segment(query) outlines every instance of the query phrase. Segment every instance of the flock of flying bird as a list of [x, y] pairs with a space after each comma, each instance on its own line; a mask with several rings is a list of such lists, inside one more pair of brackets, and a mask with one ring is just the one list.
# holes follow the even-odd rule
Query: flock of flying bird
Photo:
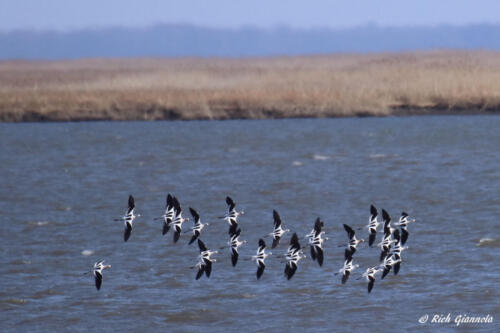
[[[379, 259], [380, 264], [367, 269], [358, 280], [365, 277], [368, 282], [368, 292], [370, 293], [374, 285], [376, 273], [382, 272], [381, 280], [385, 278], [392, 268], [395, 275], [398, 274], [402, 260], [401, 252], [409, 247], [403, 247], [408, 238], [408, 224], [416, 221], [403, 211], [398, 223], [393, 224], [400, 229], [391, 227], [391, 216], [382, 208], [382, 224], [378, 220], [378, 210], [371, 204], [369, 222], [366, 227], [369, 233], [368, 246], [372, 247], [376, 238], [378, 225], [383, 224], [383, 239], [378, 245], [381, 250]], [[200, 253], [197, 264], [190, 268], [197, 268], [196, 280], [200, 279], [204, 273], [209, 279], [212, 269], [212, 265], [216, 260], [213, 256], [219, 252], [215, 250], [209, 250], [200, 238], [202, 230], [210, 224], [201, 222], [200, 215], [192, 208], [188, 208], [194, 220], [190, 245], [197, 240]], [[174, 244], [178, 241], [182, 232], [182, 224], [190, 219], [182, 217], [182, 209], [177, 197], [168, 194], [166, 200], [165, 214], [154, 219], [163, 221], [162, 235], [167, 234], [172, 228]], [[239, 239], [241, 232], [237, 218], [245, 212], [235, 210], [235, 203], [230, 197], [226, 197], [227, 213], [221, 218], [228, 222], [230, 239], [228, 245], [231, 251], [231, 264], [236, 267], [239, 256], [238, 248], [247, 242]], [[349, 240], [344, 251], [344, 265], [335, 275], [342, 274], [341, 280], [342, 284], [346, 283], [352, 271], [360, 265], [353, 265], [353, 257], [358, 245], [365, 240], [358, 239], [354, 230], [348, 224], [343, 224]], [[323, 242], [329, 238], [324, 237], [324, 222], [318, 217], [311, 232], [305, 236], [308, 240], [312, 260], [322, 266], [324, 258]], [[293, 277], [298, 267], [298, 262], [305, 257], [296, 232], [292, 234], [289, 246], [284, 256], [285, 260], [284, 274], [289, 281]], [[135, 200], [130, 194], [127, 211], [124, 216], [114, 221], [125, 221], [124, 240], [126, 243], [131, 236], [134, 220], [141, 215], [135, 213]], [[260, 237], [256, 254], [250, 258], [256, 262], [257, 268], [256, 276], [259, 280], [266, 268], [265, 259], [273, 253], [266, 253], [266, 242]], [[275, 209], [273, 213], [274, 223], [274, 231], [267, 235], [272, 237], [272, 249], [276, 248], [284, 234], [291, 230], [283, 228], [280, 216]], [[103, 279], [102, 270], [112, 267], [102, 260], [95, 263], [92, 271], [95, 278], [95, 286], [99, 291]]]

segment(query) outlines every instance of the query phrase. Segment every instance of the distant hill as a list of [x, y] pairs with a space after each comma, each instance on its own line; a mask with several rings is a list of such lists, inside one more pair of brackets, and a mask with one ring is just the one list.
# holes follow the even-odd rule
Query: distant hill
[[322, 29], [299, 30], [284, 26], [268, 29], [249, 27], [237, 29], [214, 29], [182, 24], [164, 24], [145, 28], [118, 28], [91, 29], [68, 32], [46, 31], [22, 31], [0, 32], [0, 59], [68, 59], [90, 57], [130, 57], [197, 56], [204, 57], [213, 56], [236, 57], [314, 54], [345, 52], [373, 52], [442, 49], [483, 49], [500, 50], [500, 25], [482, 24], [462, 26], [410, 27], [383, 27], [372, 25], [340, 30]]

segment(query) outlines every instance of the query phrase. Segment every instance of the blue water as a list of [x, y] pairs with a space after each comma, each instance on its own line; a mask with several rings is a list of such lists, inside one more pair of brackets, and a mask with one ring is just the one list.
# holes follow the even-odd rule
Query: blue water
[[[493, 316], [493, 324], [460, 324], [458, 330], [498, 331], [500, 319], [500, 271], [498, 222], [500, 215], [500, 116], [424, 116], [411, 117], [293, 120], [157, 122], [111, 122], [23, 124], [0, 124], [0, 224], [1, 240], [0, 325], [2, 332], [105, 331], [193, 331], [216, 332], [231, 330], [273, 332], [306, 330], [319, 332], [348, 331], [423, 330], [458, 331], [453, 321], [456, 315]], [[348, 239], [342, 226], [343, 222], [357, 228], [367, 225], [370, 203], [387, 210], [396, 221], [403, 209], [418, 221], [409, 226], [410, 235], [399, 274], [376, 281], [372, 294], [367, 293], [365, 280], [356, 280], [367, 267], [378, 264], [379, 249], [361, 245], [353, 260], [360, 265], [345, 286], [335, 274], [343, 265], [343, 247], [337, 247]], [[227, 223], [216, 218], [226, 211], [225, 197], [229, 194], [246, 213], [239, 220], [246, 243], [240, 250], [240, 263], [233, 269], [228, 249], [220, 250], [210, 279], [194, 280], [198, 251], [196, 244], [187, 245], [191, 235], [185, 233], [175, 245], [171, 234], [161, 237], [161, 222], [152, 220], [163, 213], [166, 193], [177, 195], [188, 217], [188, 207], [196, 208], [204, 222], [210, 222], [201, 237], [208, 247], [216, 250], [228, 242]], [[282, 258], [291, 234], [286, 234], [281, 244], [266, 261], [267, 269], [259, 282], [255, 279], [256, 264], [248, 260], [256, 252], [258, 239], [272, 231], [272, 209], [279, 211], [284, 226], [299, 234], [303, 246], [317, 216], [326, 221], [325, 264], [321, 268], [308, 257], [300, 262], [296, 275], [288, 282], [284, 276]], [[123, 224], [112, 220], [124, 214], [129, 193], [134, 195], [139, 216], [129, 241], [123, 243]], [[82, 274], [101, 258], [113, 266], [105, 272], [101, 291], [96, 290], [91, 276]], [[451, 313], [452, 323], [430, 323], [433, 315]], [[431, 318], [423, 325], [418, 320], [427, 313]], [[359, 237], [367, 238], [366, 230], [359, 230]]]

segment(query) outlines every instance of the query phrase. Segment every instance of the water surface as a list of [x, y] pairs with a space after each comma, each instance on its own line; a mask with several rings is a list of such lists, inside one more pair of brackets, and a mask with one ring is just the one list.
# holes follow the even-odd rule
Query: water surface
[[[278, 332], [290, 329], [324, 332], [342, 330], [383, 331], [387, 326], [409, 331], [432, 328], [444, 331], [456, 331], [454, 324], [419, 324], [418, 319], [426, 314], [493, 315], [494, 324], [461, 326], [465, 329], [498, 331], [500, 316], [498, 219], [500, 215], [500, 117], [421, 116], [423, 117], [236, 121], [55, 123], [51, 124], [0, 124], [0, 204], [1, 258], [0, 319], [2, 331], [63, 331], [82, 332], [90, 330], [137, 331], [215, 331], [230, 330]], [[377, 281], [371, 294], [366, 293], [366, 282], [356, 279], [366, 267], [378, 264], [379, 250], [362, 245], [353, 260], [362, 266], [344, 286], [334, 274], [343, 264], [343, 248], [337, 246], [347, 239], [342, 223], [358, 228], [366, 224], [371, 203], [388, 210], [396, 221], [403, 209], [418, 220], [410, 226], [410, 235], [400, 274]], [[229, 194], [246, 213], [240, 220], [244, 244], [237, 268], [231, 267], [228, 249], [219, 254], [210, 279], [194, 280], [197, 247], [187, 245], [190, 235], [186, 234], [174, 245], [171, 234], [161, 237], [161, 222], [152, 220], [163, 212], [165, 195], [170, 192], [176, 195], [185, 209], [195, 207], [204, 221], [212, 223], [201, 237], [211, 249], [227, 244], [227, 223], [217, 219], [226, 209], [224, 198]], [[295, 276], [289, 282], [283, 276], [284, 265], [276, 255], [285, 252], [290, 233], [267, 261], [267, 268], [261, 280], [255, 278], [256, 265], [247, 259], [256, 251], [258, 239], [272, 231], [272, 209], [279, 210], [285, 226], [303, 236], [310, 231], [317, 215], [325, 221], [328, 240], [325, 244], [325, 265], [321, 268], [309, 258], [302, 261]], [[112, 221], [123, 214], [129, 193], [135, 195], [137, 210], [140, 214], [129, 242], [123, 243], [123, 223]], [[114, 266], [105, 272], [102, 290], [96, 291], [91, 277], [81, 275], [101, 258]]]

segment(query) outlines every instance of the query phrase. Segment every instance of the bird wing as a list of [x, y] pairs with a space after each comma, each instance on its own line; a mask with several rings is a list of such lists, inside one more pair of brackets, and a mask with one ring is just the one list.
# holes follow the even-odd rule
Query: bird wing
[[202, 242], [199, 238], [198, 240], [198, 244], [200, 252], [201, 252], [207, 251], [207, 248], [203, 242], [203, 240]]
[[348, 279], [350, 275], [350, 271], [345, 271], [342, 277], [342, 284], [345, 284]]
[[258, 243], [259, 245], [259, 250], [264, 249], [266, 248], [266, 244], [264, 240], [261, 238]]
[[193, 218], [196, 224], [200, 219], [200, 217], [196, 210], [192, 209], [194, 208], [189, 207], [190, 212], [193, 217]]
[[235, 208], [235, 204], [233, 200], [228, 196], [226, 198], [226, 202], [229, 207], [228, 210], [230, 212]]
[[102, 274], [100, 272], [96, 271], [94, 271], [95, 281], [95, 285], [98, 291], [99, 289], [100, 291], [100, 289], [102, 282]]
[[370, 293], [373, 288], [375, 282], [375, 278], [370, 276], [367, 278], [369, 278], [368, 289], [368, 293]]
[[320, 219], [319, 217], [318, 217], [315, 222], [314, 228], [315, 232], [315, 236], [318, 236], [321, 232], [322, 228], [324, 224], [323, 223]]
[[279, 227], [280, 226], [282, 222], [280, 216], [276, 210], [273, 210], [274, 226], [275, 229]]
[[127, 214], [128, 214], [135, 208], [135, 204], [134, 197], [131, 195], [129, 195], [128, 204], [128, 209]]
[[127, 242], [131, 234], [132, 228], [131, 224], [129, 224], [128, 221], [125, 225], [124, 236], [124, 241]]
[[375, 206], [373, 205], [371, 205], [370, 208], [371, 220], [375, 219], [378, 215], [378, 212]]
[[345, 229], [348, 234], [348, 236], [351, 240], [354, 237], [355, 233], [353, 229], [349, 226], [347, 224], [343, 224], [344, 229]]
[[212, 262], [210, 260], [206, 260], [205, 258], [204, 262], [205, 260], [205, 268], [204, 270], [207, 277], [208, 278], [210, 277], [212, 269]]
[[382, 209], [382, 217], [386, 224], [387, 223], [391, 221], [391, 218], [387, 211], [384, 210], [386, 209]]
[[260, 278], [262, 275], [266, 266], [265, 265], [265, 264], [261, 261], [258, 262], [259, 265], [256, 273], [257, 279], [261, 279]]
[[369, 246], [373, 246], [372, 245], [374, 242], [376, 238], [376, 232], [374, 233], [370, 233], [369, 238]]
[[233, 248], [231, 249], [232, 251], [231, 260], [233, 267], [236, 266], [236, 265], [238, 261], [239, 254], [237, 250]]
[[324, 257], [323, 253], [323, 249], [320, 247], [316, 246], [315, 248], [316, 250], [318, 265], [319, 263], [320, 267], [322, 266]]
[[298, 240], [298, 237], [296, 233], [294, 233], [290, 241], [290, 245], [292, 249], [296, 250], [300, 250], [300, 244]]

